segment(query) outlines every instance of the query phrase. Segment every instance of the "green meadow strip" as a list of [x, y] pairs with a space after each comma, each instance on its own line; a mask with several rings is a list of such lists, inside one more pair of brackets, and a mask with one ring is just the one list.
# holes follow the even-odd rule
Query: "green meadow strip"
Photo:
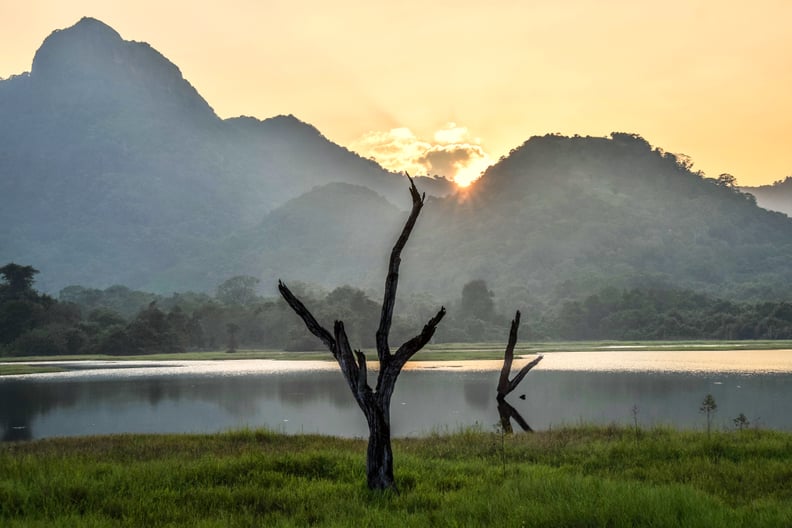
[[394, 446], [399, 494], [371, 492], [365, 486], [365, 440], [313, 436], [288, 436], [265, 431], [242, 431], [211, 435], [129, 435], [60, 439], [0, 445], [0, 525], [5, 527], [40, 526], [339, 526], [718, 526], [788, 526], [792, 520], [792, 434], [755, 430], [714, 433], [709, 439], [704, 433], [657, 429], [636, 431], [630, 428], [584, 426], [502, 437], [499, 433], [473, 429], [415, 439], [395, 439]]

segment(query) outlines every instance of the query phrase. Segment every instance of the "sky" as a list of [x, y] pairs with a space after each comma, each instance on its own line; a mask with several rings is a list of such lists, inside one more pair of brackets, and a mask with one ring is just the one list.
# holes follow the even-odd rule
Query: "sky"
[[388, 169], [448, 176], [464, 183], [534, 135], [552, 134], [606, 136], [613, 131], [639, 133], [655, 147], [692, 158], [694, 168], [711, 177], [730, 172], [742, 186], [768, 184], [792, 174], [792, 1], [630, 0], [494, 0], [488, 1], [404, 0], [385, 2], [374, 0], [226, 0], [222, 2], [195, 0], [0, 0], [0, 79], [29, 70], [34, 53], [48, 33], [75, 24], [83, 15], [100, 19], [118, 31], [125, 40], [146, 41], [175, 64], [222, 118], [249, 115], [262, 119], [288, 113], [317, 127], [328, 139], [377, 160]]

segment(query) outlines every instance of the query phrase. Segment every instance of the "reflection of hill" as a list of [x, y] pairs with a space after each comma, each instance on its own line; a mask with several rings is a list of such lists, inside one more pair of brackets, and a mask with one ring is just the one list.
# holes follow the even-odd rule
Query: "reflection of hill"
[[[36, 438], [46, 435], [72, 435], [123, 432], [180, 432], [213, 431], [266, 424], [271, 428], [290, 427], [289, 433], [312, 432], [345, 436], [365, 435], [365, 422], [339, 371], [230, 376], [153, 376], [135, 379], [38, 381], [5, 379], [0, 382], [0, 424], [4, 441]], [[768, 428], [792, 429], [785, 403], [791, 395], [790, 375], [683, 374], [553, 371], [538, 369], [519, 388], [527, 397], [508, 402], [536, 430], [576, 423], [632, 423], [632, 406], [638, 405], [640, 426], [663, 424], [696, 429], [703, 424], [698, 408], [704, 395], [711, 392], [719, 405], [716, 423], [731, 429], [731, 419], [741, 412]], [[476, 426], [491, 430], [498, 414], [495, 392], [498, 372], [435, 372], [407, 371], [399, 379], [391, 409], [394, 436], [413, 435]]]
[[270, 400], [281, 401], [300, 406], [309, 406], [314, 402], [331, 402], [338, 408], [348, 407], [352, 399], [339, 373], [327, 373], [292, 373], [279, 376], [232, 376], [228, 377], [200, 376], [158, 376], [136, 379], [125, 378], [107, 379], [38, 381], [9, 379], [0, 382], [0, 427], [3, 432], [3, 441], [28, 440], [37, 436], [31, 425], [34, 420], [56, 410], [98, 406], [109, 409], [143, 405], [155, 414], [157, 407], [182, 401], [203, 402], [219, 407], [232, 416], [241, 417], [255, 415], [262, 401]]

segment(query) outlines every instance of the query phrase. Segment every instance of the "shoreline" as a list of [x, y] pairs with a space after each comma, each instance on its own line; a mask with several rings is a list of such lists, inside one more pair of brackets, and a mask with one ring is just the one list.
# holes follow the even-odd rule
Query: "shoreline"
[[[662, 350], [610, 350], [551, 352], [543, 354], [544, 360], [535, 367], [535, 372], [548, 371], [620, 372], [769, 374], [776, 373], [792, 373], [792, 349]], [[337, 370], [338, 366], [333, 359], [314, 359], [312, 354], [311, 359], [226, 357], [222, 359], [161, 359], [136, 357], [105, 359], [63, 359], [0, 361], [0, 378], [27, 376], [61, 378], [80, 376], [141, 376], [156, 370], [158, 374], [235, 375]], [[503, 359], [449, 358], [411, 361], [404, 368], [408, 371], [500, 371]], [[539, 354], [520, 353], [515, 359], [513, 371]], [[372, 371], [377, 371], [376, 362], [372, 362]]]

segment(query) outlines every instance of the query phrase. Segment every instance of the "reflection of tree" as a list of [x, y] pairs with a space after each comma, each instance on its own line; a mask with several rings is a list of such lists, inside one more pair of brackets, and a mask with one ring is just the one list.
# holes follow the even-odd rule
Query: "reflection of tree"
[[2, 441], [14, 441], [29, 440], [33, 438], [31, 423], [36, 416], [46, 414], [52, 409], [60, 405], [72, 405], [78, 398], [76, 391], [62, 391], [52, 384], [26, 381], [12, 381], [10, 382], [0, 382], [0, 426], [3, 430]]
[[287, 376], [279, 376], [276, 385], [278, 398], [282, 401], [301, 406], [307, 405], [315, 401], [330, 401], [336, 408], [347, 408], [349, 404], [349, 396], [343, 386], [340, 387], [334, 372], [332, 376], [320, 375], [313, 373], [301, 373]]
[[[183, 399], [190, 402], [199, 401], [218, 406], [231, 416], [250, 416], [255, 414], [262, 399], [273, 399], [306, 407], [315, 401], [332, 402], [337, 408], [345, 408], [349, 403], [344, 387], [339, 385], [334, 372], [322, 373], [311, 372], [282, 375], [258, 374], [226, 377], [208, 376], [154, 376], [142, 378], [78, 379], [55, 379], [44, 381], [9, 379], [0, 381], [0, 441], [32, 440], [36, 438], [32, 425], [36, 418], [53, 413], [58, 409], [74, 408], [79, 413], [83, 407], [99, 405], [109, 408], [148, 406], [154, 414], [154, 408], [165, 402], [177, 402]], [[137, 424], [127, 424], [131, 431]], [[262, 384], [262, 377], [268, 381]]]
[[486, 409], [490, 407], [491, 403], [491, 380], [486, 378], [465, 376], [462, 384], [465, 402], [470, 408]]
[[533, 430], [516, 409], [503, 399], [497, 399], [501, 427], [505, 433], [512, 433], [513, 431], [511, 424], [511, 419], [514, 419], [524, 432], [533, 432]]

